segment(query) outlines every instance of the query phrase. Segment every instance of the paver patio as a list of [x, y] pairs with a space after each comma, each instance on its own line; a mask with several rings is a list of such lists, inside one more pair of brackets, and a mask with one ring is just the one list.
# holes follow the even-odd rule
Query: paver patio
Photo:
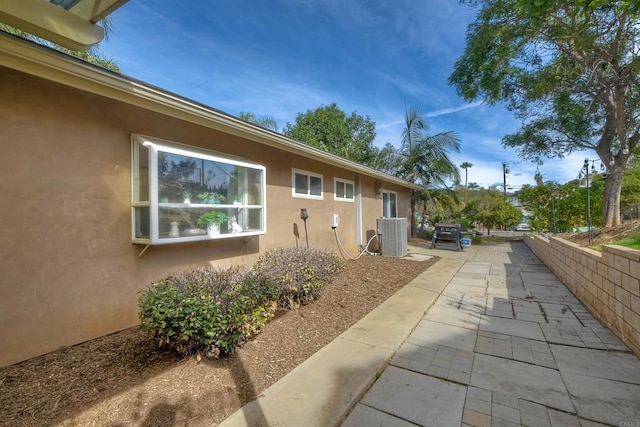
[[342, 425], [347, 427], [382, 426], [553, 426], [640, 425], [640, 361], [614, 334], [600, 324], [521, 241], [473, 248], [460, 253], [412, 247], [412, 252], [464, 259], [464, 263], [414, 330], [401, 346], [381, 376], [355, 407]]

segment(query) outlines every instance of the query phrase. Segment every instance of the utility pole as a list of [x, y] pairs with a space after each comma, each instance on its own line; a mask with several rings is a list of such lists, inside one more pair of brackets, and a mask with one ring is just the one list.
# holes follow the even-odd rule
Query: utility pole
[[509, 173], [509, 168], [508, 170], [507, 165], [504, 161], [502, 164], [503, 170], [503, 191], [505, 199], [507, 196], [506, 189], [507, 191], [506, 178], [507, 174]]
[[550, 194], [551, 198], [552, 212], [552, 232], [554, 235], [557, 234], [556, 218], [555, 209], [555, 195], [556, 197], [555, 189], [552, 189]]
[[588, 231], [589, 245], [591, 246], [593, 245], [592, 228], [591, 206], [590, 195], [589, 172], [589, 159], [585, 159], [584, 164], [586, 178], [587, 196], [587, 203], [588, 225]]

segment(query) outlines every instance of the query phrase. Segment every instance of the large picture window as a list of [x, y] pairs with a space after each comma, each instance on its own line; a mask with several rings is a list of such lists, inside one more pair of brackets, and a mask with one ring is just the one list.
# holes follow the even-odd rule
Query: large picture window
[[230, 156], [137, 135], [132, 138], [133, 163], [132, 178], [132, 238], [135, 243], [162, 244], [262, 234], [266, 233], [265, 190], [265, 170], [263, 166]]
[[383, 204], [382, 209], [382, 216], [385, 218], [397, 218], [397, 192], [383, 191], [382, 196], [382, 200]]
[[323, 185], [323, 180], [322, 175], [300, 170], [294, 169], [292, 171], [292, 195], [295, 197], [301, 197], [321, 200], [323, 197], [322, 189]]

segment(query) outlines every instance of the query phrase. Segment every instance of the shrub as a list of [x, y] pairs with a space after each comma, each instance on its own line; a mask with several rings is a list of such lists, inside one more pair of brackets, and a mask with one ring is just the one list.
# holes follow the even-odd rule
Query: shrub
[[420, 232], [421, 233], [421, 237], [426, 240], [431, 241], [433, 236], [433, 230], [429, 230], [425, 229]]
[[330, 251], [303, 247], [301, 248], [283, 248], [272, 250], [262, 255], [254, 266], [254, 270], [259, 276], [264, 277], [277, 288], [279, 293], [278, 306], [287, 309], [297, 308], [301, 304], [306, 304], [319, 296], [321, 288], [330, 282], [336, 274], [343, 270], [345, 266], [345, 262]]
[[141, 327], [158, 340], [160, 346], [169, 347], [184, 355], [202, 352], [209, 357], [233, 353], [234, 349], [260, 330], [263, 325], [275, 314], [277, 296], [276, 289], [270, 282], [251, 271], [237, 266], [225, 269], [202, 268], [178, 273], [164, 278], [141, 292], [139, 298], [139, 313], [141, 321]]

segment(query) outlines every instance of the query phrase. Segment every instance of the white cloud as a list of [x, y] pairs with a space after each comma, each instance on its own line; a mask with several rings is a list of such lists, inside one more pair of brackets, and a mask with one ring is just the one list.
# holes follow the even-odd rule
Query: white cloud
[[425, 113], [425, 117], [429, 118], [432, 117], [437, 117], [441, 116], [455, 113], [480, 106], [484, 104], [484, 102], [479, 101], [459, 106], [460, 107], [447, 108], [435, 111]]

